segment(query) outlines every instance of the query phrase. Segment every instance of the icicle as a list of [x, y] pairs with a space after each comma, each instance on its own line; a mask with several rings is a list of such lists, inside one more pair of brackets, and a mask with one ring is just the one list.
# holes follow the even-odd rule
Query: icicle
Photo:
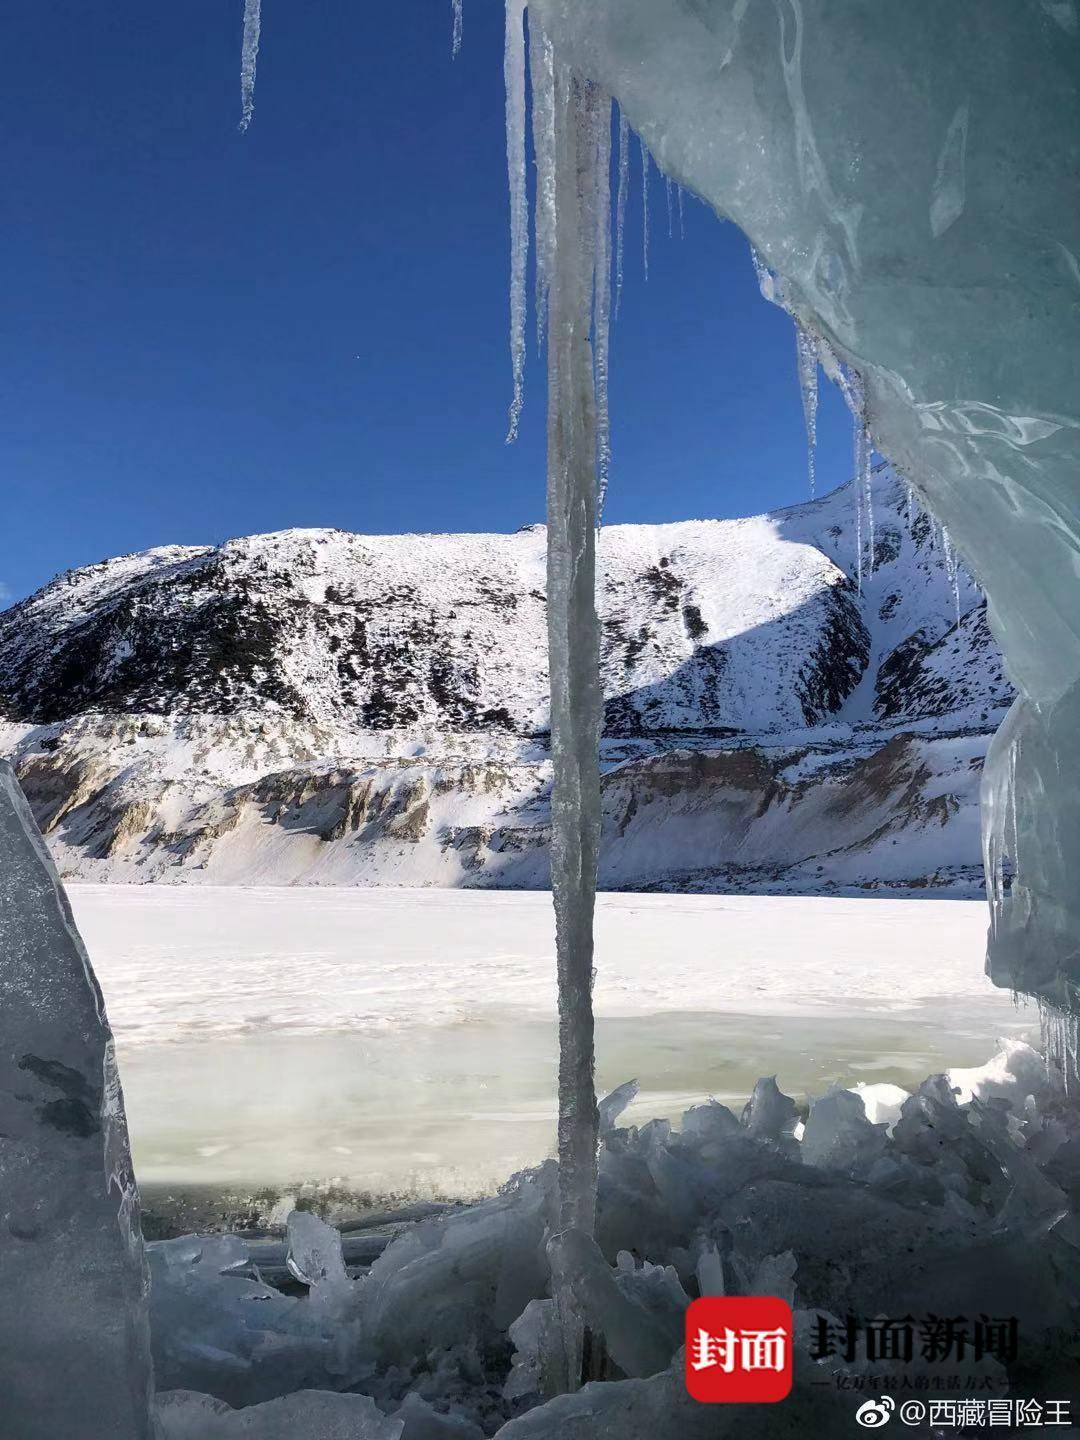
[[644, 140], [640, 138], [640, 148], [642, 163], [643, 228], [643, 255], [645, 280], [648, 281], [649, 261], [649, 186], [650, 160], [649, 153]]
[[452, 0], [452, 55], [455, 59], [460, 53], [463, 35], [463, 0]]
[[246, 132], [253, 116], [257, 56], [259, 47], [261, 24], [261, 0], [245, 0], [241, 80], [242, 116], [239, 126], [240, 132]]
[[[592, 1234], [595, 1216], [598, 1128], [594, 1083], [594, 1031], [592, 1001], [593, 922], [600, 823], [599, 750], [602, 704], [599, 674], [599, 625], [596, 608], [597, 421], [590, 333], [592, 329], [600, 198], [596, 168], [598, 113], [611, 103], [557, 62], [555, 115], [556, 245], [550, 292], [548, 451], [548, 614], [553, 782], [551, 864], [556, 923], [560, 1041], [559, 1092], [560, 1226]], [[567, 1349], [571, 1351], [573, 1298], [565, 1294], [558, 1299]], [[580, 1348], [568, 1356], [571, 1376], [580, 1375]]]
[[947, 528], [942, 526], [942, 539], [946, 574], [951, 584], [955, 604], [956, 624], [958, 631], [961, 627], [961, 607], [959, 585], [959, 568], [956, 553]]
[[863, 507], [862, 488], [859, 480], [861, 460], [862, 431], [856, 426], [854, 432], [855, 482], [854, 480], [856, 512], [856, 574], [858, 594], [863, 595]]
[[[873, 575], [874, 563], [874, 528], [871, 486], [871, 438], [865, 423], [865, 410], [861, 384], [856, 376], [847, 372], [842, 389], [853, 416], [853, 446], [854, 486], [856, 497], [856, 564], [858, 589], [861, 595], [867, 569]], [[865, 523], [869, 544], [869, 565], [864, 565], [864, 508], [866, 512]]]
[[665, 175], [665, 184], [668, 224], [668, 235], [669, 241], [673, 239], [673, 185], [671, 179]]
[[677, 191], [680, 239], [685, 242], [684, 198], [684, 192], [683, 187], [679, 184]]
[[526, 166], [526, 126], [524, 0], [507, 0], [505, 30], [504, 72], [506, 96], [506, 128], [511, 230], [510, 335], [513, 376], [513, 397], [509, 412], [508, 443], [516, 441], [524, 397], [527, 262], [529, 239]]
[[816, 439], [816, 424], [818, 405], [818, 349], [816, 340], [796, 320], [797, 356], [798, 372], [807, 438], [808, 456], [808, 470], [811, 498], [816, 494], [816, 468], [815, 461]]
[[618, 179], [616, 214], [616, 281], [615, 312], [616, 318], [619, 312], [623, 282], [624, 264], [624, 240], [626, 211], [629, 183], [630, 147], [629, 123], [620, 108], [619, 121]]
[[906, 484], [906, 524], [909, 535], [912, 531], [913, 525], [913, 509], [914, 499], [913, 488], [910, 484]]
[[869, 573], [872, 578], [876, 568], [876, 548], [874, 507], [872, 478], [873, 474], [872, 465], [873, 447], [872, 438], [866, 423], [864, 402], [862, 414], [863, 437], [862, 442], [862, 482], [865, 499], [868, 535], [868, 561]]
[[534, 152], [537, 171], [535, 207], [536, 257], [536, 300], [538, 349], [542, 349], [547, 315], [548, 295], [555, 251], [555, 103], [553, 46], [530, 13], [529, 53], [532, 99]]
[[595, 172], [596, 176], [593, 326], [597, 437], [597, 463], [598, 479], [597, 526], [601, 523], [610, 469], [609, 371], [611, 299], [611, 203], [610, 188], [612, 103], [609, 99], [606, 105], [601, 101], [597, 104], [595, 146]]

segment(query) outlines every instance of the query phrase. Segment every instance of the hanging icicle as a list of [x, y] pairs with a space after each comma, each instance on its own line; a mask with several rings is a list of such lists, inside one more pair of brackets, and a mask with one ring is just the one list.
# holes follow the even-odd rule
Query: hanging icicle
[[677, 187], [677, 196], [679, 223], [680, 240], [685, 241], [684, 193], [683, 187], [679, 184]]
[[529, 55], [536, 178], [535, 216], [537, 337], [538, 351], [543, 349], [550, 281], [554, 261], [555, 239], [555, 99], [553, 46], [548, 38], [530, 19]]
[[595, 247], [598, 228], [597, 124], [602, 98], [596, 89], [556, 64], [556, 259], [551, 279], [549, 340], [548, 595], [553, 781], [552, 881], [555, 904], [560, 1026], [559, 1125], [561, 1227], [593, 1232], [597, 1174], [597, 1115], [595, 1099], [592, 996], [593, 920], [599, 828], [599, 741], [602, 711], [599, 671], [599, 631], [595, 595], [597, 426], [591, 333], [595, 290]]
[[959, 568], [957, 556], [947, 527], [943, 526], [941, 533], [946, 574], [952, 589], [955, 608], [957, 631], [961, 629], [961, 607], [959, 581]]
[[240, 132], [246, 132], [253, 118], [256, 69], [261, 27], [261, 0], [245, 0], [241, 78], [242, 115], [239, 125]]
[[650, 156], [644, 140], [640, 138], [640, 149], [642, 164], [643, 229], [643, 249], [644, 275], [647, 283], [649, 272], [649, 243], [650, 239], [649, 210], [649, 192]]
[[673, 239], [674, 227], [673, 183], [669, 177], [665, 175], [665, 185], [668, 225], [668, 235], [669, 241]]
[[816, 494], [816, 426], [819, 397], [818, 386], [818, 346], [815, 338], [796, 321], [797, 365], [807, 439], [808, 471], [811, 498]]
[[507, 444], [516, 441], [524, 401], [525, 341], [527, 310], [526, 286], [529, 234], [526, 158], [526, 52], [524, 22], [525, 0], [507, 0], [505, 27], [504, 73], [506, 97], [506, 124], [511, 233], [510, 332], [513, 379], [513, 396], [509, 413]]
[[862, 435], [861, 448], [862, 466], [860, 475], [866, 513], [868, 537], [868, 569], [870, 577], [876, 572], [876, 546], [874, 505], [872, 477], [874, 472], [872, 468], [873, 446], [872, 439], [866, 420], [865, 400], [861, 412]]
[[597, 440], [597, 526], [601, 523], [610, 470], [609, 366], [611, 306], [611, 197], [610, 193], [612, 102], [597, 102], [593, 162], [596, 177], [593, 321]]
[[461, 50], [463, 35], [463, 0], [452, 0], [452, 57], [456, 59]]
[[618, 150], [618, 174], [616, 216], [616, 279], [615, 316], [619, 314], [623, 284], [625, 223], [629, 184], [630, 152], [630, 134], [628, 121], [620, 108], [619, 117]]

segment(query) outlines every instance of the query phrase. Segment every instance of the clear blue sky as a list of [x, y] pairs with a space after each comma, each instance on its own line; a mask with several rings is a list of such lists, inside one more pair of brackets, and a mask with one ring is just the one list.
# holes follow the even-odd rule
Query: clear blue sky
[[[0, 107], [3, 280], [0, 445], [8, 497], [0, 556], [0, 585], [20, 597], [66, 567], [165, 542], [197, 543], [290, 526], [339, 526], [368, 532], [512, 528], [543, 517], [544, 367], [531, 356], [521, 442], [503, 445], [509, 388], [501, 4], [466, 0], [464, 52], [450, 61], [450, 4], [428, 0], [378, 7], [346, 0], [309, 5], [266, 0], [254, 123], [246, 137], [237, 132], [242, 1], [33, 0], [5, 15]], [[612, 523], [751, 513], [805, 496], [805, 447], [790, 322], [758, 297], [745, 239], [695, 202], [686, 203], [686, 241], [668, 241], [664, 185], [654, 172], [650, 280], [642, 276], [640, 178], [629, 203], [626, 288], [613, 353], [614, 468], [606, 518]], [[849, 475], [850, 426], [833, 392], [824, 395], [818, 482], [827, 489]]]

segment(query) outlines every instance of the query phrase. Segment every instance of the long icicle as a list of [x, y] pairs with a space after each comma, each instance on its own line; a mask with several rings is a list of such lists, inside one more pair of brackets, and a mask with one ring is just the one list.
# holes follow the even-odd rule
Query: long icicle
[[452, 0], [452, 57], [456, 58], [459, 54], [462, 46], [463, 34], [463, 0]]
[[630, 133], [628, 120], [620, 107], [619, 120], [618, 176], [616, 212], [616, 279], [615, 314], [617, 319], [619, 312], [623, 285], [625, 224], [629, 184], [630, 148]]
[[611, 206], [610, 183], [611, 161], [612, 103], [597, 103], [595, 121], [595, 245], [593, 262], [594, 284], [593, 312], [594, 358], [597, 429], [597, 525], [601, 525], [611, 460], [609, 393], [611, 297]]
[[551, 867], [556, 921], [560, 1040], [558, 1145], [561, 1226], [591, 1234], [594, 1227], [597, 1174], [598, 1119], [594, 1086], [594, 1033], [592, 999], [593, 920], [600, 821], [599, 748], [602, 708], [599, 674], [599, 629], [595, 591], [597, 488], [597, 435], [591, 334], [596, 223], [596, 110], [601, 98], [595, 89], [557, 63], [556, 76], [556, 260], [550, 290], [548, 453], [548, 611], [553, 779]]
[[545, 331], [550, 278], [554, 262], [555, 236], [555, 117], [554, 56], [551, 42], [530, 15], [528, 48], [532, 99], [533, 136], [536, 170], [535, 224], [536, 244], [536, 314], [538, 350], [542, 349]]
[[644, 139], [640, 139], [640, 149], [642, 165], [643, 232], [643, 248], [644, 278], [648, 281], [649, 265], [649, 195], [650, 157]]
[[811, 498], [816, 494], [816, 428], [818, 405], [818, 349], [816, 341], [796, 320], [797, 356], [798, 373], [807, 439], [808, 471]]
[[240, 132], [246, 132], [253, 118], [256, 68], [261, 28], [261, 0], [245, 0], [241, 78], [242, 115], [239, 125]]
[[526, 284], [529, 238], [526, 157], [526, 56], [524, 22], [525, 0], [507, 0], [505, 30], [504, 72], [506, 96], [506, 129], [511, 231], [510, 334], [513, 377], [513, 397], [509, 412], [507, 444], [517, 439], [524, 398], [527, 302]]

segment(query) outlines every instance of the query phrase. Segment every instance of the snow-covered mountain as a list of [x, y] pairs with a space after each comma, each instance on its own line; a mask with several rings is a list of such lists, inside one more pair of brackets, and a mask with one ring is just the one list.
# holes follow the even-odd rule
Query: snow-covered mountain
[[[217, 882], [544, 885], [548, 806], [544, 528], [534, 525], [514, 534], [365, 537], [329, 530], [295, 530], [203, 547], [164, 547], [68, 573], [0, 616], [0, 738], [68, 877]], [[822, 889], [883, 884], [973, 888], [979, 870], [977, 784], [986, 741], [1012, 697], [977, 589], [900, 483], [882, 474], [874, 478], [873, 569], [869, 562], [870, 516], [858, 520], [852, 487], [770, 516], [606, 528], [600, 543], [605, 717], [605, 885]], [[860, 587], [856, 536], [866, 539]]]

